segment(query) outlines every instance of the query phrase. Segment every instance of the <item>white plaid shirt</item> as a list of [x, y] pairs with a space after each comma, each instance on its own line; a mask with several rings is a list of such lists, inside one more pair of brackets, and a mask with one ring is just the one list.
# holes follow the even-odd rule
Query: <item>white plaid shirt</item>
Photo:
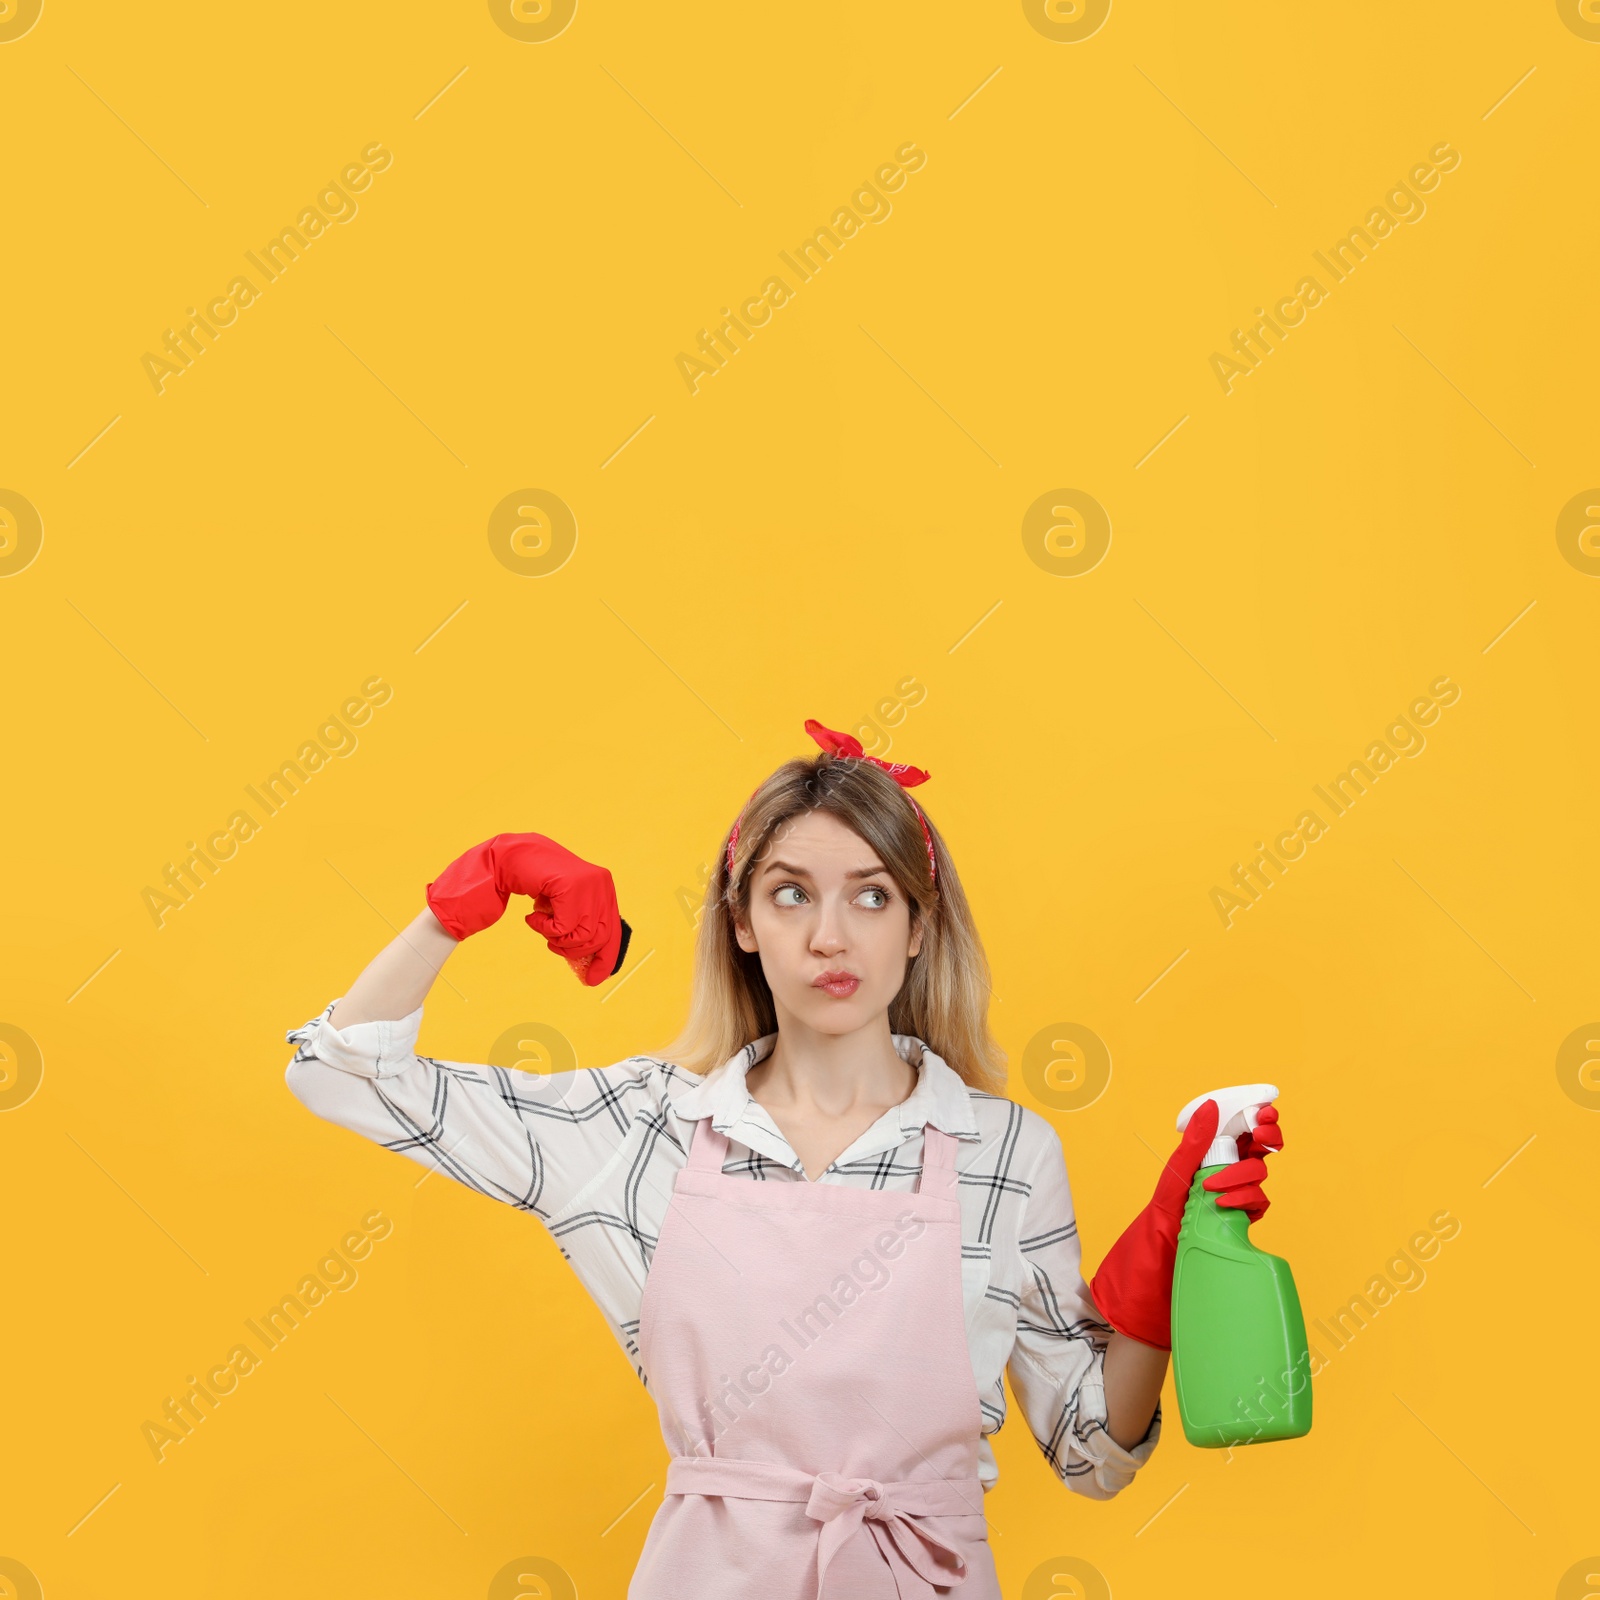
[[[802, 1163], [767, 1111], [747, 1092], [745, 1072], [770, 1052], [778, 1034], [764, 1035], [704, 1078], [649, 1055], [607, 1066], [546, 1075], [418, 1057], [414, 1051], [423, 1012], [335, 1029], [325, 1022], [331, 1006], [286, 1037], [299, 1047], [285, 1072], [290, 1091], [315, 1114], [539, 1219], [551, 1233], [645, 1382], [636, 1342], [643, 1289], [676, 1174], [686, 1164], [691, 1122], [706, 1114], [733, 1143], [724, 1171], [767, 1182], [807, 1182]], [[885, 1113], [830, 1165], [817, 1182], [909, 1192], [919, 1179], [926, 1122], [956, 1137], [962, 1219], [963, 1292], [970, 1352], [983, 1421], [979, 1474], [987, 1490], [999, 1475], [989, 1440], [1006, 1419], [1005, 1372], [1044, 1457], [1068, 1488], [1095, 1500], [1106, 1500], [1130, 1483], [1158, 1443], [1162, 1418], [1159, 1403], [1144, 1439], [1129, 1451], [1107, 1432], [1102, 1363], [1110, 1331], [1081, 1277], [1079, 1241], [1062, 1145], [1047, 1120], [1013, 1101], [970, 1089], [949, 1065], [915, 1036], [892, 1035], [895, 1050], [919, 1075], [911, 1096]]]

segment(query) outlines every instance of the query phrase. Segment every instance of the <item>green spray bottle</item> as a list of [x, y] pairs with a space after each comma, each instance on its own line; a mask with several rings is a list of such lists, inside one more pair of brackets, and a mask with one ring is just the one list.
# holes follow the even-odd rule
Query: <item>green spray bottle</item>
[[1258, 1249], [1246, 1236], [1250, 1221], [1241, 1209], [1218, 1207], [1215, 1194], [1202, 1188], [1203, 1179], [1239, 1159], [1237, 1140], [1255, 1127], [1257, 1113], [1278, 1095], [1274, 1085], [1254, 1084], [1218, 1089], [1186, 1103], [1176, 1121], [1180, 1132], [1204, 1100], [1215, 1100], [1219, 1114], [1217, 1133], [1193, 1179], [1178, 1237], [1171, 1315], [1174, 1379], [1185, 1436], [1192, 1445], [1215, 1448], [1299, 1437], [1310, 1431], [1312, 1417], [1309, 1351], [1302, 1311], [1288, 1262]]

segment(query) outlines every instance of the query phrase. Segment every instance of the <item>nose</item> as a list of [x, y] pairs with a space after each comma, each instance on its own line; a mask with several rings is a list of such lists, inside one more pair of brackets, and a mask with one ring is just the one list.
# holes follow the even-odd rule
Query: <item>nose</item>
[[843, 912], [830, 897], [824, 896], [821, 902], [812, 932], [810, 943], [813, 953], [821, 955], [836, 955], [846, 944], [843, 928]]

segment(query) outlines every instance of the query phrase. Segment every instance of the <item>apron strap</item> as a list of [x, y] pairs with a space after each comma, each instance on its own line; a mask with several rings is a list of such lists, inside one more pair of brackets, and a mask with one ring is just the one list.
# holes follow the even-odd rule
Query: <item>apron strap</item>
[[730, 1142], [726, 1134], [715, 1130], [709, 1115], [695, 1122], [687, 1166], [691, 1170], [721, 1173]]
[[956, 1164], [956, 1151], [958, 1142], [952, 1135], [928, 1123], [924, 1127], [924, 1142], [922, 1168], [915, 1192], [942, 1198], [957, 1198], [958, 1174]]

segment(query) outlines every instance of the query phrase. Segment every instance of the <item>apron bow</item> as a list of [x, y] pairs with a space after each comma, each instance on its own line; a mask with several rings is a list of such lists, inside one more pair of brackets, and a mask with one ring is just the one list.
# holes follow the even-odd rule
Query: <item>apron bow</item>
[[968, 1565], [961, 1550], [934, 1531], [923, 1519], [923, 1513], [897, 1506], [893, 1486], [872, 1478], [854, 1478], [831, 1472], [816, 1473], [805, 1509], [808, 1516], [823, 1523], [818, 1546], [817, 1577], [818, 1600], [826, 1594], [826, 1571], [838, 1550], [865, 1522], [893, 1575], [901, 1600], [921, 1600], [932, 1595], [934, 1586], [952, 1587], [965, 1579]]

